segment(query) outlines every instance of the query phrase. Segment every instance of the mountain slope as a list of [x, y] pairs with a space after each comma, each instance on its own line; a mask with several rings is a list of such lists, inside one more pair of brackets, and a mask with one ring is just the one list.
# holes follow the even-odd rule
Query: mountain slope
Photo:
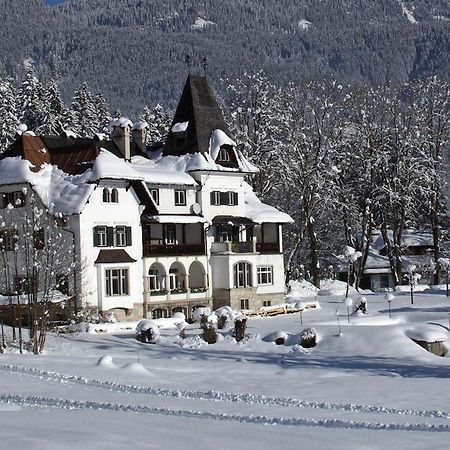
[[81, 81], [87, 81], [93, 90], [101, 90], [113, 105], [131, 114], [156, 101], [171, 102], [178, 96], [186, 75], [185, 55], [189, 53], [197, 66], [204, 55], [208, 58], [208, 73], [217, 87], [220, 78], [235, 77], [247, 70], [265, 69], [276, 82], [294, 81], [301, 82], [314, 78], [335, 78], [342, 82], [365, 84], [401, 83], [409, 79], [434, 74], [447, 78], [450, 71], [450, 10], [447, 0], [383, 0], [376, 2], [368, 0], [277, 0], [223, 1], [160, 0], [74, 0], [52, 7], [44, 4], [42, 0], [0, 0], [0, 9], [5, 12], [1, 30], [0, 71], [18, 78], [22, 77], [22, 61], [32, 57], [39, 74], [45, 78], [57, 76], [66, 99]]

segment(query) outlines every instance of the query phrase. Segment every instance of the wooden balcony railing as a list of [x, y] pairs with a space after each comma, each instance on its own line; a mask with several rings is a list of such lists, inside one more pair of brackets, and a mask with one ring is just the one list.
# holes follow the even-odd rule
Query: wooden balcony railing
[[256, 251], [260, 253], [267, 254], [276, 253], [280, 253], [280, 247], [278, 243], [276, 242], [257, 242], [256, 245]]
[[150, 244], [144, 242], [143, 249], [143, 256], [163, 256], [167, 255], [171, 256], [176, 255], [182, 256], [183, 255], [205, 255], [205, 248], [203, 244]]

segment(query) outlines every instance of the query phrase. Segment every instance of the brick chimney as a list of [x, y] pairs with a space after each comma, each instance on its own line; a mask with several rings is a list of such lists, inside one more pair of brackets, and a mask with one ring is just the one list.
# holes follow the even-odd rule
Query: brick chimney
[[149, 126], [147, 122], [143, 121], [142, 121], [134, 123], [132, 129], [132, 138], [136, 145], [140, 150], [143, 154], [146, 150], [146, 142], [148, 131]]
[[111, 138], [120, 151], [125, 160], [130, 161], [131, 157], [130, 146], [130, 131], [133, 124], [127, 117], [121, 117], [113, 120], [109, 124], [109, 128], [111, 131]]

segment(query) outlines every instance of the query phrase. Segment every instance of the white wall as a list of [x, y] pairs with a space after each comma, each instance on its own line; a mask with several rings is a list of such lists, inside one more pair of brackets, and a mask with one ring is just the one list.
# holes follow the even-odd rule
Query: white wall
[[[82, 276], [81, 285], [83, 302], [93, 306], [98, 306], [105, 310], [113, 308], [124, 308], [129, 309], [133, 308], [133, 303], [141, 303], [143, 298], [142, 249], [142, 237], [140, 221], [141, 207], [138, 199], [132, 188], [127, 188], [127, 183], [119, 181], [108, 181], [104, 180], [99, 183], [79, 217], [79, 224], [74, 218], [73, 222], [79, 233], [81, 254], [83, 258], [81, 262], [82, 268]], [[94, 247], [93, 236], [93, 228], [100, 225], [116, 227], [122, 225], [132, 227], [132, 245], [125, 247], [116, 247], [124, 250], [137, 262], [133, 263], [121, 263], [96, 265], [95, 262], [101, 249], [112, 249], [113, 247]], [[106, 296], [105, 289], [105, 272], [106, 268], [129, 268], [129, 295], [119, 296]], [[103, 187], [116, 188], [119, 194], [119, 203], [103, 203]]]

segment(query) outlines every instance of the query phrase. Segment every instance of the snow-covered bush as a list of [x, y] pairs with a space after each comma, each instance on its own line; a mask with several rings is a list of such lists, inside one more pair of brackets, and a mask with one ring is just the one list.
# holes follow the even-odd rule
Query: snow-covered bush
[[217, 325], [219, 329], [221, 329], [225, 328], [226, 324], [232, 320], [233, 320], [236, 315], [236, 313], [232, 310], [230, 306], [224, 306], [222, 307], [217, 309], [214, 313], [218, 318]]
[[156, 324], [152, 321], [147, 319], [142, 319], [138, 324], [136, 328], [136, 339], [141, 342], [148, 343], [155, 343], [159, 340], [160, 336], [159, 330]]
[[299, 344], [304, 348], [308, 348], [315, 347], [317, 342], [317, 333], [315, 329], [313, 328], [307, 328], [302, 331], [300, 335], [300, 340]]
[[277, 345], [283, 345], [286, 341], [288, 337], [288, 333], [287, 333], [283, 331], [278, 331], [280, 332], [276, 332], [273, 336], [273, 342]]
[[235, 318], [234, 332], [233, 335], [237, 342], [239, 342], [245, 338], [246, 334], [246, 327], [247, 317], [243, 315], [240, 315]]
[[207, 317], [211, 315], [211, 309], [208, 307], [198, 307], [200, 308], [196, 308], [193, 312], [193, 317], [196, 322], [200, 322], [202, 321], [202, 317], [205, 316]]
[[363, 314], [368, 314], [367, 303], [367, 298], [363, 296], [361, 296], [358, 300], [355, 309], [356, 312], [360, 312]]
[[203, 332], [202, 336], [205, 341], [209, 344], [213, 344], [217, 342], [217, 332], [215, 326], [217, 322], [217, 316], [216, 316], [212, 314], [208, 316], [203, 316], [202, 321], [202, 328]]
[[189, 324], [185, 321], [177, 323], [177, 327], [179, 335], [180, 338], [185, 339], [186, 336], [185, 331], [185, 330], [188, 325]]

